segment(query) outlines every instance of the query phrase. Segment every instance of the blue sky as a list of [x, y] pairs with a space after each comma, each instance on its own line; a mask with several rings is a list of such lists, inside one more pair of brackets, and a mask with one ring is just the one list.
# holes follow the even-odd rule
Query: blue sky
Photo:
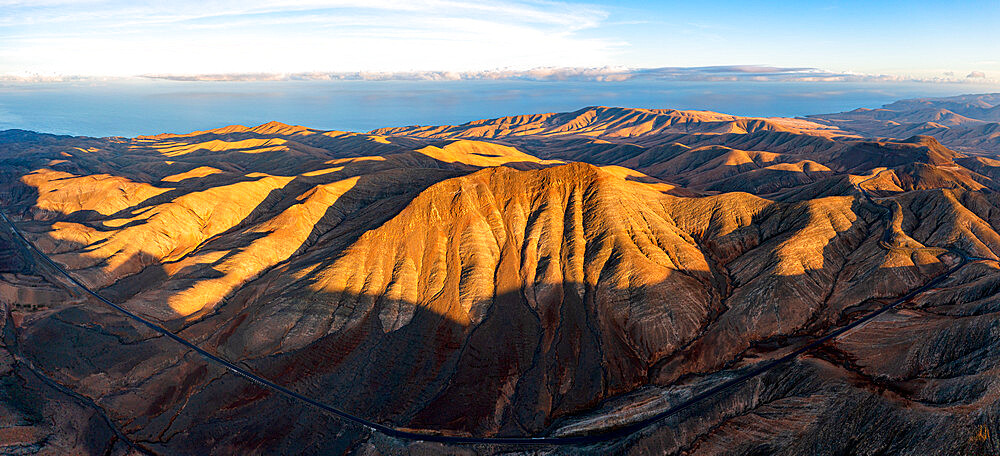
[[0, 0], [0, 74], [114, 76], [161, 74], [452, 71], [465, 72], [503, 68], [517, 70], [545, 67], [621, 67], [636, 68], [752, 65], [819, 68], [837, 73], [858, 73], [898, 77], [987, 81], [1000, 79], [1000, 1], [827, 1], [765, 2], [735, 1], [645, 1], [591, 2], [424, 0], [253, 0], [201, 1]]

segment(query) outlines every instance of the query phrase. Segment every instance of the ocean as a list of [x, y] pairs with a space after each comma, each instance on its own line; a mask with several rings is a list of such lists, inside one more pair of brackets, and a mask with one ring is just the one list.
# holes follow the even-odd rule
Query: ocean
[[388, 126], [455, 124], [478, 119], [530, 113], [571, 111], [593, 105], [708, 110], [747, 116], [797, 116], [844, 111], [860, 107], [875, 108], [899, 99], [997, 91], [998, 87], [963, 84], [896, 82], [710, 82], [635, 80], [618, 82], [583, 81], [347, 81], [191, 82], [135, 79], [98, 82], [0, 83], [0, 130], [14, 128], [61, 134], [95, 136], [133, 136], [168, 132], [181, 133], [238, 124], [253, 126], [273, 120], [327, 130], [365, 131]]

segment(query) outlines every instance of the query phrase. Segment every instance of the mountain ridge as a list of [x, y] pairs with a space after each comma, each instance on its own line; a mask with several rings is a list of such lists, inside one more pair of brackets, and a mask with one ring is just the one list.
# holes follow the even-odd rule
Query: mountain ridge
[[[397, 127], [356, 134], [275, 123], [131, 138], [87, 138], [0, 132], [0, 202], [26, 238], [76, 278], [120, 306], [284, 388], [378, 423], [423, 433], [486, 437], [584, 434], [641, 420], [758, 367], [938, 279], [940, 283], [839, 338], [627, 438], [601, 444], [538, 449], [559, 453], [807, 453], [811, 447], [850, 452], [861, 436], [874, 451], [977, 452], [991, 444], [977, 438], [1000, 406], [994, 331], [999, 274], [1000, 224], [997, 160], [952, 149], [934, 137], [873, 138], [803, 119], [764, 120], [697, 111], [586, 108], [573, 112], [486, 119], [452, 127]], [[51, 451], [135, 446], [149, 453], [235, 452], [497, 453], [535, 449], [398, 441], [290, 402], [182, 348], [75, 292], [2, 235], [0, 258], [14, 258], [0, 276], [5, 315], [0, 377], [28, 399], [0, 398], [0, 406], [30, 444]], [[96, 419], [94, 439], [65, 443], [66, 425]], [[35, 379], [32, 369], [95, 405], [69, 406], [63, 392]], [[976, 259], [940, 280], [959, 260], [955, 251]]]

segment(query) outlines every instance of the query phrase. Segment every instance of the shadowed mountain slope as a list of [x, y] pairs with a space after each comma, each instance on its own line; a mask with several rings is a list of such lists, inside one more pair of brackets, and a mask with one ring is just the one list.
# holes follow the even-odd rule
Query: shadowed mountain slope
[[996, 294], [1000, 287], [1000, 196], [994, 192], [997, 162], [952, 151], [931, 137], [868, 140], [800, 119], [752, 119], [695, 111], [588, 108], [574, 113], [531, 115], [471, 122], [460, 126], [383, 129], [370, 134], [327, 132], [277, 123], [136, 138], [75, 138], [16, 131], [0, 132], [0, 202], [31, 242], [89, 288], [208, 351], [298, 393], [378, 423], [425, 433], [465, 436], [592, 435], [642, 420], [778, 358], [940, 277], [941, 284], [818, 348], [626, 437], [602, 443], [565, 446], [452, 445], [398, 440], [346, 422], [242, 378], [65, 284], [5, 229], [0, 246], [0, 296], [4, 304], [4, 344], [0, 356], [0, 429], [4, 451], [183, 454], [200, 453], [415, 454], [434, 453], [649, 454], [978, 453], [994, 450], [1000, 394]]
[[669, 109], [643, 109], [608, 107], [588, 107], [574, 112], [528, 115], [479, 120], [456, 126], [418, 126], [375, 129], [372, 134], [380, 135], [448, 138], [467, 137], [494, 139], [515, 136], [578, 136], [608, 138], [627, 138], [675, 133], [732, 134], [746, 134], [762, 131], [771, 131], [795, 133], [811, 133], [819, 135], [832, 136], [844, 133], [834, 128], [801, 119], [781, 118], [751, 118], [734, 116], [707, 111], [681, 111]]

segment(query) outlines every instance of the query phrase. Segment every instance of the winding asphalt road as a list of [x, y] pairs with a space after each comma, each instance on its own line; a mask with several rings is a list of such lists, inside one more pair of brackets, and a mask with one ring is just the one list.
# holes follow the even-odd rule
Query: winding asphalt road
[[[487, 437], [453, 436], [406, 431], [377, 423], [300, 394], [286, 387], [259, 376], [228, 360], [203, 349], [163, 327], [140, 316], [108, 300], [79, 281], [29, 241], [4, 212], [0, 210], [0, 215], [16, 238], [58, 272], [86, 293], [133, 320], [194, 351], [210, 362], [225, 368], [235, 374], [294, 401], [299, 401], [362, 427], [397, 439], [455, 444], [534, 445], [587, 445], [624, 438], [668, 418], [705, 400], [745, 383], [755, 377], [779, 367], [847, 332], [910, 300], [917, 295], [938, 285], [971, 261], [986, 260], [982, 258], [971, 257], [960, 251], [948, 249], [960, 258], [960, 262], [942, 274], [898, 299], [862, 317], [779, 358], [762, 363], [733, 378], [693, 396], [682, 402], [661, 412], [630, 424], [585, 435], [524, 437]], [[854, 185], [868, 202], [885, 210], [887, 223], [891, 223], [891, 211], [875, 202], [861, 184], [877, 177], [880, 173]], [[891, 234], [888, 229], [880, 244], [885, 248]]]

